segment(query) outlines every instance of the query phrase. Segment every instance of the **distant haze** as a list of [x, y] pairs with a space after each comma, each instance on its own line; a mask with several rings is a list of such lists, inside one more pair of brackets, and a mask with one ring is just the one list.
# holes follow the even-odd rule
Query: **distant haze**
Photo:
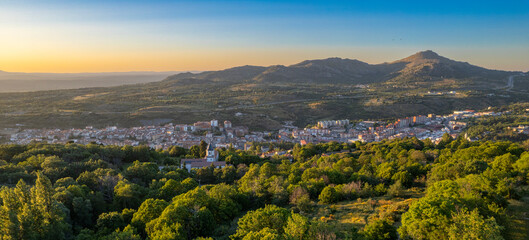
[[106, 87], [160, 81], [169, 76], [180, 72], [133, 72], [111, 73], [13, 73], [0, 71], [0, 92], [22, 92], [48, 90], [70, 89], [94, 87]]

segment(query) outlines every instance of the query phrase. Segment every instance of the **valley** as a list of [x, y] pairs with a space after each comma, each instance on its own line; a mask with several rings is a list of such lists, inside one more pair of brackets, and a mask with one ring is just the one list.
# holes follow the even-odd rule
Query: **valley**
[[[354, 60], [335, 58], [305, 61], [295, 65], [266, 67], [246, 66], [211, 72], [191, 73], [182, 73], [170, 76], [163, 81], [113, 87], [45, 91], [22, 93], [0, 93], [0, 128], [12, 127], [18, 124], [30, 128], [55, 127], [60, 128], [93, 126], [104, 127], [113, 125], [125, 127], [140, 126], [142, 122], [169, 118], [173, 123], [188, 123], [215, 118], [224, 119], [258, 130], [274, 130], [279, 128], [283, 121], [294, 121], [297, 126], [302, 127], [311, 122], [328, 119], [350, 119], [354, 120], [387, 119], [430, 113], [445, 114], [458, 109], [482, 109], [527, 100], [525, 77], [511, 77], [521, 73], [490, 70], [442, 57], [431, 51], [424, 51], [395, 62], [373, 65]], [[427, 92], [455, 92], [456, 94], [431, 95]]]

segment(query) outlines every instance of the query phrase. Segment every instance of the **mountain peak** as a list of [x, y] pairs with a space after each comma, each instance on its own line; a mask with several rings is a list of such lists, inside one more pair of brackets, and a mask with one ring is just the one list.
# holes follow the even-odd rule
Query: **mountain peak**
[[330, 58], [322, 59], [306, 60], [296, 64], [292, 65], [289, 66], [292, 67], [299, 67], [320, 66], [331, 66], [336, 67], [340, 66], [353, 65], [366, 65], [368, 64], [355, 59], [342, 58], [336, 57], [332, 57]]
[[427, 51], [422, 51], [415, 54], [412, 56], [415, 56], [423, 58], [435, 59], [440, 58], [440, 55], [439, 55], [435, 52], [431, 50], [425, 50]]
[[446, 60], [448, 59], [439, 55], [435, 52], [431, 50], [425, 50], [427, 51], [423, 51], [415, 53], [415, 54], [401, 60], [398, 62], [411, 62], [429, 60]]

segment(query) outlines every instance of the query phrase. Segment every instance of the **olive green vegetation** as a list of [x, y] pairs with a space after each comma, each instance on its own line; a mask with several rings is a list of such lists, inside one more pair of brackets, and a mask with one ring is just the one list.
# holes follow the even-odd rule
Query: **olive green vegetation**
[[510, 113], [501, 116], [487, 117], [476, 119], [468, 119], [469, 127], [464, 131], [469, 138], [483, 140], [499, 140], [522, 141], [529, 139], [527, 134], [515, 132], [513, 129], [519, 126], [529, 126], [529, 121], [527, 115], [529, 108], [529, 103], [518, 103], [493, 109], [497, 111], [507, 111]]
[[[428, 50], [393, 63], [374, 65], [346, 59], [331, 59], [307, 61], [291, 66], [256, 67], [246, 66], [218, 71], [194, 74], [188, 73], [171, 76], [159, 82], [115, 87], [0, 94], [0, 128], [11, 127], [21, 124], [28, 128], [65, 128], [91, 126], [102, 127], [112, 125], [125, 127], [172, 122], [185, 123], [214, 119], [228, 119], [235, 125], [244, 125], [256, 130], [279, 128], [284, 121], [294, 121], [298, 127], [324, 119], [390, 119], [428, 113], [443, 114], [460, 109], [481, 109], [529, 100], [528, 92], [524, 90], [528, 85], [526, 77], [516, 77], [514, 90], [506, 87], [508, 77], [519, 73], [490, 70], [446, 59]], [[447, 92], [454, 91], [458, 94], [428, 95], [428, 91]], [[242, 116], [235, 115], [242, 112]]]
[[[101, 127], [112, 125], [128, 127], [150, 124], [154, 125], [171, 122], [176, 123], [189, 123], [212, 119], [224, 119], [232, 121], [234, 125], [243, 125], [255, 129], [278, 129], [284, 121], [294, 121], [298, 127], [324, 119], [389, 119], [430, 113], [445, 114], [458, 109], [480, 109], [528, 100], [527, 96], [512, 96], [505, 98], [489, 98], [479, 91], [467, 96], [425, 96], [406, 89], [387, 89], [374, 85], [372, 90], [357, 89], [350, 85], [338, 84], [329, 85], [315, 84], [306, 84], [302, 87], [294, 84], [285, 84], [276, 90], [271, 90], [272, 86], [267, 86], [245, 90], [234, 90], [232, 85], [211, 84], [207, 89], [201, 84], [193, 84], [167, 86], [166, 81], [140, 86], [124, 86], [106, 89], [89, 89], [10, 94], [0, 94], [0, 127], [13, 127], [17, 124], [22, 124], [28, 128], [48, 128], [53, 127], [64, 128], [92, 126]], [[429, 88], [420, 88], [418, 92], [426, 92]], [[79, 98], [79, 96], [92, 96], [94, 97]], [[109, 94], [99, 95], [102, 91]], [[236, 117], [239, 112], [244, 115]]]
[[262, 159], [255, 155], [259, 144], [251, 150], [219, 149], [221, 158], [229, 163], [224, 169], [208, 167], [188, 172], [177, 167], [181, 158], [200, 157], [200, 144], [193, 151], [177, 147], [166, 150], [152, 150], [145, 146], [127, 147], [65, 144], [0, 145], [0, 182], [3, 186], [0, 191], [0, 239], [283, 239], [410, 239], [528, 239], [527, 219], [529, 192], [529, 150], [527, 142], [491, 141], [470, 142], [462, 138], [453, 139], [446, 134], [439, 144], [410, 138], [372, 143], [336, 143], [297, 145], [292, 148], [293, 161], [278, 157]]

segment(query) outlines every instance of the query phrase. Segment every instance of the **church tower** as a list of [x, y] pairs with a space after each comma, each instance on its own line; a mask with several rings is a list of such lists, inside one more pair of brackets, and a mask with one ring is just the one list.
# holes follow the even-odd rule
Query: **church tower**
[[211, 143], [209, 145], [208, 143], [206, 158], [207, 162], [217, 162], [219, 158], [219, 154], [218, 152]]

